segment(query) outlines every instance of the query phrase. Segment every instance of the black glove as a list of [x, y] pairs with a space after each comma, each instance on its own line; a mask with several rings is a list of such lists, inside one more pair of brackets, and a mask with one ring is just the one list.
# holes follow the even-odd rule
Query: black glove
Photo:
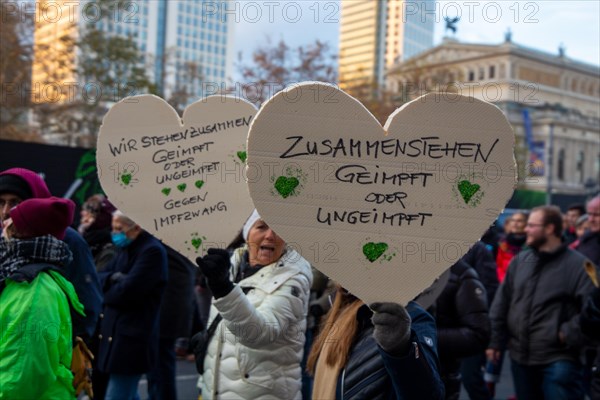
[[230, 279], [230, 268], [231, 266], [229, 253], [225, 250], [221, 249], [209, 248], [206, 256], [197, 258], [196, 262], [203, 274], [206, 278], [207, 284], [215, 299], [223, 297], [230, 293], [234, 286]]
[[372, 303], [369, 307], [374, 313], [372, 317], [372, 322], [374, 326], [373, 337], [381, 348], [386, 352], [392, 355], [398, 356], [406, 354], [409, 346], [409, 342], [411, 335], [411, 319], [405, 308], [399, 304], [395, 303]]

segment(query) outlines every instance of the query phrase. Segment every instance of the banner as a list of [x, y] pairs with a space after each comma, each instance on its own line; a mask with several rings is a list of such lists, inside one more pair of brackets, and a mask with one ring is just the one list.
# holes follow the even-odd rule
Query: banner
[[529, 150], [529, 166], [530, 164], [529, 172], [530, 176], [544, 176], [545, 172], [545, 142], [541, 141], [532, 142], [530, 149]]

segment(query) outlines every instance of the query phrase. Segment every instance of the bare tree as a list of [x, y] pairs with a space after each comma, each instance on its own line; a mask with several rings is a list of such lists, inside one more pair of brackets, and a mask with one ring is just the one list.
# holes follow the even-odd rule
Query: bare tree
[[42, 89], [31, 91], [39, 94], [31, 97], [31, 105], [42, 135], [54, 133], [67, 135], [65, 141], [72, 145], [93, 146], [102, 118], [110, 104], [116, 102], [129, 95], [154, 91], [154, 86], [147, 76], [142, 54], [139, 50], [133, 37], [129, 36], [110, 35], [97, 28], [97, 21], [105, 21], [113, 16], [115, 7], [128, 7], [127, 3], [121, 1], [97, 0], [100, 11], [100, 17], [91, 19], [84, 27], [75, 23], [63, 30], [64, 34], [58, 40], [46, 41], [36, 41], [33, 46], [34, 62], [34, 75], [32, 84]]
[[[292, 49], [282, 40], [272, 46], [268, 40], [267, 45], [257, 48], [252, 55], [252, 63], [248, 64], [238, 63], [238, 70], [244, 81], [241, 86], [244, 97], [258, 105], [261, 104], [276, 92], [283, 89], [288, 85], [304, 81], [319, 81], [337, 84], [337, 57], [330, 52], [329, 45], [319, 41]], [[387, 118], [397, 107], [393, 94], [375, 83], [366, 81], [345, 91], [351, 95], [361, 101], [380, 122], [384, 123]]]
[[328, 82], [333, 84], [337, 82], [337, 75], [336, 56], [330, 53], [329, 45], [318, 40], [311, 44], [292, 49], [281, 39], [276, 45], [272, 45], [269, 39], [267, 44], [256, 49], [252, 55], [252, 63], [243, 65], [239, 60], [237, 68], [244, 81], [240, 85], [244, 95], [248, 100], [260, 106], [266, 100], [273, 94], [291, 84], [306, 81], [315, 81]]
[[203, 78], [202, 68], [198, 62], [188, 61], [183, 64], [181, 71], [177, 71], [176, 83], [174, 89], [170, 93], [169, 97], [166, 99], [169, 104], [178, 111], [179, 115], [182, 115], [185, 108], [196, 95], [199, 90], [199, 86], [202, 82]]
[[108, 35], [94, 26], [89, 26], [85, 31], [83, 37], [75, 44], [79, 50], [79, 55], [75, 71], [81, 84], [87, 85], [94, 84], [98, 89], [94, 95], [81, 98], [77, 105], [83, 126], [87, 133], [93, 136], [97, 134], [102, 118], [108, 105], [128, 96], [141, 93], [155, 93], [156, 87], [150, 80], [142, 63], [142, 55], [132, 37]]
[[362, 79], [358, 83], [348, 87], [345, 91], [361, 102], [376, 118], [382, 125], [384, 124], [390, 114], [401, 104], [393, 93], [373, 79], [370, 80]]
[[2, 19], [0, 26], [0, 138], [13, 140], [32, 141], [43, 141], [40, 136], [30, 131], [27, 127], [27, 115], [31, 101], [29, 96], [31, 85], [31, 64], [33, 57], [33, 47], [32, 43], [33, 29], [33, 14], [24, 12], [19, 3], [5, 0], [0, 0]]

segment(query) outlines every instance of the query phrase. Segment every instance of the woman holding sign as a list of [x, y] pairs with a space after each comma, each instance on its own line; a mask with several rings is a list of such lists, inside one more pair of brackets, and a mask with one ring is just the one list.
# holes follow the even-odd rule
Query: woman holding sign
[[205, 356], [202, 356], [201, 334], [194, 336], [192, 344], [196, 354], [199, 371], [203, 369], [202, 384], [202, 396], [203, 400], [216, 399], [252, 399], [261, 398], [284, 399], [301, 399], [301, 370], [300, 365], [305, 338], [306, 318], [312, 276], [310, 264], [282, 240], [254, 211], [243, 228], [244, 245], [234, 251], [232, 257], [226, 250], [209, 249], [207, 255], [196, 260], [214, 296], [210, 312], [208, 334], [204, 333], [204, 340], [208, 340]]
[[438, 360], [436, 350], [436, 326], [433, 318], [415, 302], [410, 302], [406, 308], [396, 303], [374, 303], [368, 306], [340, 286], [336, 294], [333, 306], [327, 315], [321, 332], [315, 341], [308, 359], [308, 369], [314, 376], [313, 399], [325, 400], [346, 399], [444, 399], [444, 387], [438, 371]]

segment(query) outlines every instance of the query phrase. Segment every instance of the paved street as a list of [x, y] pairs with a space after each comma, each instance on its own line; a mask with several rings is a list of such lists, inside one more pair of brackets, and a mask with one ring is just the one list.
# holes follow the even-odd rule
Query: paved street
[[[194, 362], [182, 360], [177, 360], [177, 380], [178, 400], [197, 400], [198, 396], [198, 392], [196, 385], [198, 378]], [[139, 391], [140, 399], [147, 399], [147, 383], [144, 376], [139, 386]]]
[[[507, 358], [505, 358], [501, 375], [501, 379], [496, 388], [496, 395], [495, 399], [500, 400], [505, 400], [510, 396], [514, 395], [514, 391], [512, 383], [512, 377], [510, 371], [510, 360]], [[470, 400], [463, 387], [461, 390], [460, 400]]]
[[[196, 384], [198, 376], [193, 362], [182, 360], [177, 361], [177, 376], [178, 396], [179, 400], [197, 400], [197, 391]], [[512, 386], [512, 380], [510, 374], [510, 362], [505, 362], [503, 368], [501, 381], [497, 388], [496, 399], [503, 400], [514, 394]], [[140, 399], [147, 399], [147, 384], [145, 378], [140, 383], [139, 389]], [[462, 389], [460, 399], [468, 400], [466, 393]]]

